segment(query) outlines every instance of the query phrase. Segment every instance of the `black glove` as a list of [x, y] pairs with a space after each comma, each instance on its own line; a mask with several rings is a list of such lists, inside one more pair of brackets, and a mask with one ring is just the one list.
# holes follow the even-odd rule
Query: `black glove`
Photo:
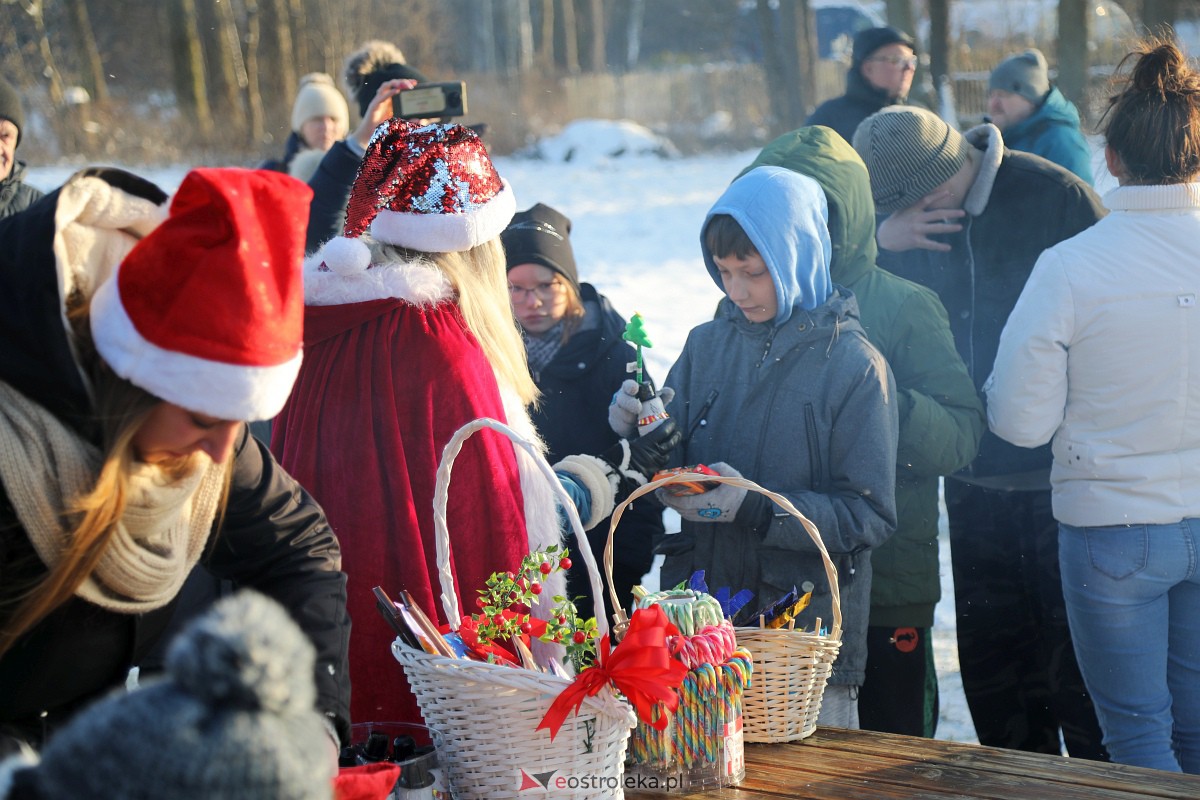
[[629, 480], [638, 486], [648, 482], [655, 473], [666, 465], [674, 448], [678, 446], [682, 439], [682, 433], [672, 418], [668, 418], [651, 432], [631, 440], [623, 439], [598, 456], [610, 465], [623, 480]]

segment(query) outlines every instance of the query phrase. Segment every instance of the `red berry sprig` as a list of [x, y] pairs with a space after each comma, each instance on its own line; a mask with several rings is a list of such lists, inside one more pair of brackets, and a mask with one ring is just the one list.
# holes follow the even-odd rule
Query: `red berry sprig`
[[[556, 572], [570, 570], [572, 563], [565, 548], [551, 544], [546, 550], [532, 553], [525, 557], [518, 572], [492, 573], [476, 601], [479, 612], [473, 616], [478, 626], [478, 636], [482, 641], [503, 643], [520, 634], [531, 635], [534, 627], [530, 620], [530, 612], [544, 591], [543, 581]], [[545, 631], [539, 638], [544, 641], [563, 644], [576, 671], [582, 670], [594, 660], [598, 633], [595, 618], [580, 619], [574, 602], [564, 596], [555, 595]]]

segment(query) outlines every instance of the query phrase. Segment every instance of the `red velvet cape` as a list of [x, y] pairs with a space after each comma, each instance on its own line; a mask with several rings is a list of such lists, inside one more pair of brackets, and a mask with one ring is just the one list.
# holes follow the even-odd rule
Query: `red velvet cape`
[[[433, 522], [433, 497], [436, 471], [444, 445], [462, 425], [483, 415], [505, 421], [503, 406], [492, 368], [453, 300], [420, 307], [396, 298], [330, 306], [308, 306], [305, 311], [305, 354], [300, 374], [286, 406], [274, 422], [271, 448], [284, 467], [320, 501], [341, 543], [352, 624], [350, 659], [353, 721], [422, 721], [402, 669], [389, 650], [395, 636], [376, 608], [372, 587], [380, 584], [393, 598], [406, 588], [428, 614], [445, 623], [437, 580]], [[475, 612], [474, 600], [491, 572], [515, 569], [528, 549], [520, 480], [512, 443], [494, 431], [484, 430], [470, 436], [454, 464], [447, 513], [455, 578], [461, 610]]]

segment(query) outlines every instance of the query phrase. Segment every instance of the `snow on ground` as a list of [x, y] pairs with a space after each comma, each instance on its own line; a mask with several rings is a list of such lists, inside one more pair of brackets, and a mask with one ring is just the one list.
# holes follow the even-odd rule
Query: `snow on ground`
[[[703, 155], [684, 158], [634, 154], [634, 143], [652, 140], [629, 123], [580, 125], [569, 132], [569, 141], [545, 143], [543, 159], [497, 157], [498, 171], [512, 184], [519, 209], [541, 202], [559, 209], [573, 220], [571, 236], [581, 279], [597, 286], [625, 316], [641, 312], [654, 347], [647, 352], [648, 369], [660, 382], [682, 348], [690, 328], [710, 318], [722, 294], [705, 271], [700, 255], [699, 232], [706, 212], [728, 183], [754, 158], [755, 151]], [[934, 642], [941, 695], [941, 714], [937, 738], [976, 742], [958, 671], [951, 572], [944, 512], [941, 551], [943, 598], [936, 611]], [[32, 168], [27, 173], [28, 182], [47, 191], [58, 186], [76, 170], [72, 167]], [[174, 191], [187, 171], [186, 165], [134, 171], [158, 183], [166, 191]], [[668, 520], [668, 530], [678, 530], [678, 520]], [[561, 159], [568, 150], [573, 154], [568, 162]], [[652, 572], [647, 582], [658, 580]]]

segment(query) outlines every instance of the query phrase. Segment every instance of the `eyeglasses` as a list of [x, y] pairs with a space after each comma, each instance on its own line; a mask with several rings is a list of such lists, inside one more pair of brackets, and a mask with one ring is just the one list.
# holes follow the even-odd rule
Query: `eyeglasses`
[[910, 56], [889, 55], [887, 56], [879, 56], [867, 58], [870, 61], [875, 61], [889, 64], [894, 67], [902, 67], [915, 70], [918, 63], [918, 59], [916, 55]]
[[542, 302], [549, 302], [561, 291], [564, 285], [561, 281], [556, 279], [551, 281], [541, 283], [531, 288], [527, 288], [509, 284], [508, 288], [511, 302], [518, 303], [525, 301], [532, 295]]

